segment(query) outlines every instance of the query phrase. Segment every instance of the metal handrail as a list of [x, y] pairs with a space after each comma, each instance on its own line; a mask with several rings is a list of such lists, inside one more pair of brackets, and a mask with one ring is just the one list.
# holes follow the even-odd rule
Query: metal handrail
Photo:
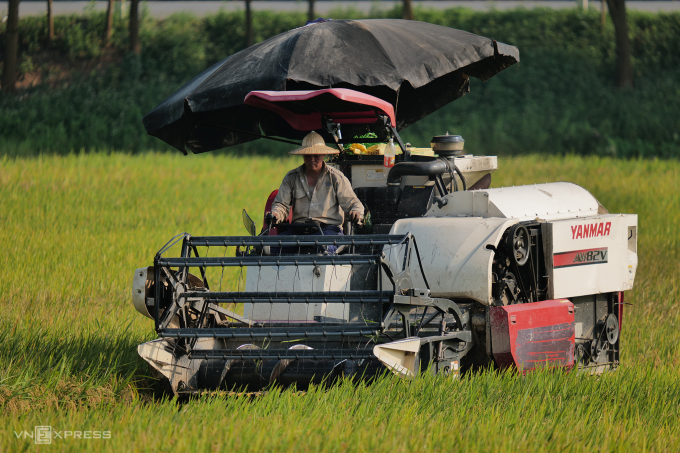
[[176, 267], [232, 267], [257, 266], [298, 266], [372, 264], [380, 263], [380, 255], [313, 255], [267, 256], [251, 255], [253, 256], [231, 257], [177, 257], [170, 258], [158, 257], [155, 261], [155, 266]]
[[226, 350], [216, 349], [214, 350], [194, 350], [189, 353], [189, 358], [196, 359], [202, 358], [207, 359], [211, 358], [251, 360], [274, 359], [280, 360], [285, 359], [311, 359], [315, 360], [328, 359], [334, 360], [347, 359], [370, 359], [374, 357], [371, 349], [356, 349], [352, 350], [328, 349], [323, 350], [307, 349], [242, 349]]
[[226, 328], [217, 329], [195, 328], [190, 328], [186, 329], [161, 329], [158, 333], [158, 337], [169, 338], [239, 338], [243, 339], [248, 338], [283, 338], [328, 337], [365, 336], [366, 335], [371, 336], [380, 334], [379, 330], [366, 328], [362, 329], [346, 330], [348, 329], [341, 330], [330, 328], [301, 328], [284, 330], [282, 329], [260, 329], [256, 330], [252, 329]]
[[305, 292], [223, 292], [189, 291], [182, 294], [183, 297], [190, 298], [201, 298], [209, 302], [216, 303], [325, 303], [375, 303], [384, 302], [394, 295], [393, 292], [370, 290], [366, 291], [356, 290], [354, 291]]
[[356, 246], [363, 245], [373, 246], [399, 244], [405, 239], [406, 235], [393, 235], [386, 234], [382, 235], [362, 235], [340, 236], [304, 235], [258, 236], [218, 236], [190, 237], [186, 239], [186, 243], [191, 246], [280, 246], [284, 247], [303, 246], [332, 245], [352, 245]]

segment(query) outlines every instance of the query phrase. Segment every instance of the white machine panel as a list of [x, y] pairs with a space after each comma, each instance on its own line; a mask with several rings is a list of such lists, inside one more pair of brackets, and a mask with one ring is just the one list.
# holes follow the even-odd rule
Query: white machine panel
[[547, 268], [550, 276], [550, 298], [555, 299], [602, 293], [623, 291], [632, 289], [637, 266], [637, 215], [621, 214], [607, 214], [603, 215], [555, 221], [547, 223], [544, 228], [544, 245]]
[[351, 167], [352, 187], [385, 187], [387, 184], [387, 175], [390, 169], [378, 164], [370, 164], [366, 165], [354, 165]]
[[133, 306], [138, 312], [147, 317], [153, 319], [153, 317], [149, 311], [146, 302], [150, 285], [148, 280], [150, 272], [153, 273], [153, 267], [148, 267], [144, 268], [136, 269], [133, 277], [132, 298]]
[[[486, 246], [497, 246], [505, 230], [517, 223], [517, 219], [491, 218], [477, 218], [423, 218], [403, 219], [395, 222], [390, 234], [404, 234], [411, 231], [417, 242], [421, 255], [422, 265], [430, 287], [432, 297], [439, 297], [475, 300], [488, 306], [492, 301], [492, 266], [494, 251]], [[384, 251], [390, 262], [398, 271], [402, 271], [403, 257], [406, 247], [402, 246], [385, 247]], [[426, 288], [415, 257], [412, 257], [410, 266], [412, 282], [415, 288]], [[392, 288], [388, 278], [383, 276], [383, 288]]]
[[[455, 157], [454, 162], [456, 166], [464, 176], [468, 187], [472, 186], [484, 176], [493, 172], [498, 169], [497, 156], [482, 156], [464, 155]], [[387, 176], [389, 172], [389, 168], [385, 168], [380, 164], [367, 163], [362, 165], [351, 165], [352, 186], [355, 188], [360, 187], [385, 187], [387, 184]], [[429, 177], [425, 176], [403, 176], [401, 182], [402, 187], [406, 185], [424, 185], [428, 184]], [[442, 176], [445, 184], [448, 186], [450, 182], [450, 175], [447, 173]], [[462, 187], [462, 182], [457, 174], [455, 174], [456, 183], [458, 187]]]
[[449, 193], [445, 198], [447, 204], [440, 208], [435, 204], [425, 216], [432, 217], [490, 217], [515, 218], [521, 221], [539, 219], [551, 220], [556, 219], [580, 217], [595, 215], [606, 212], [595, 198], [585, 189], [575, 184], [564, 182], [551, 183], [460, 192]]
[[[246, 292], [307, 292], [350, 291], [351, 265], [323, 265], [321, 266], [265, 266], [261, 267], [253, 266], [247, 267], [246, 284]], [[257, 303], [244, 303], [244, 317], [257, 321], [276, 322], [294, 322], [314, 321], [315, 316], [346, 320], [349, 320], [349, 304], [341, 303], [321, 303], [309, 304], [303, 303], [279, 304]]]

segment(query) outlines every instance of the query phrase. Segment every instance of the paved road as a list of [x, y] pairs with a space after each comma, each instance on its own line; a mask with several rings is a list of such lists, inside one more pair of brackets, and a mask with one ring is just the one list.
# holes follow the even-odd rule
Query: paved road
[[[455, 1], [445, 0], [426, 0], [420, 1], [414, 0], [414, 4], [429, 8], [438, 8], [465, 7], [477, 10], [503, 9], [546, 7], [555, 9], [572, 8], [577, 7], [577, 2], [560, 0], [544, 1], [537, 1], [529, 0], [525, 1], [507, 0], [498, 1], [468, 0]], [[155, 17], [164, 17], [176, 12], [185, 11], [201, 16], [213, 13], [222, 9], [228, 11], [239, 10], [243, 8], [244, 2], [240, 1], [147, 1], [148, 11]], [[402, 2], [388, 0], [376, 1], [351, 1], [339, 0], [331, 1], [317, 0], [315, 9], [318, 15], [327, 15], [332, 9], [352, 7], [364, 12], [368, 12], [379, 3], [381, 8], [388, 9]], [[645, 11], [658, 12], [680, 11], [680, 1], [675, 0], [667, 1], [626, 1], [627, 8]], [[290, 11], [306, 12], [308, 2], [300, 1], [253, 1], [253, 8], [257, 10]], [[93, 2], [81, 1], [54, 1], [55, 14], [80, 13]], [[42, 14], [46, 13], [46, 1], [22, 1], [20, 5], [20, 16]], [[103, 11], [106, 7], [106, 1], [94, 1], [94, 9]], [[7, 1], [0, 1], [0, 16], [5, 17], [7, 9]], [[590, 0], [590, 8], [600, 9], [600, 2]]]

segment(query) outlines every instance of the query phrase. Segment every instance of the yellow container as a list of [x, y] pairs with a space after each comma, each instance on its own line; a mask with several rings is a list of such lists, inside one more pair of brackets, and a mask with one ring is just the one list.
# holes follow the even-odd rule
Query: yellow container
[[411, 155], [428, 156], [434, 156], [434, 151], [430, 148], [415, 148], [411, 147], [410, 149]]
[[[366, 152], [362, 149], [360, 155], [383, 155], [387, 144], [383, 143], [367, 146]], [[410, 150], [412, 155], [427, 156], [434, 156], [435, 154], [432, 148], [417, 148], [411, 147]], [[397, 145], [395, 145], [396, 149], [396, 155], [403, 154], [402, 149]], [[350, 147], [352, 150], [357, 149], [361, 149], [361, 144], [354, 144]], [[355, 150], [354, 154], [358, 154]]]

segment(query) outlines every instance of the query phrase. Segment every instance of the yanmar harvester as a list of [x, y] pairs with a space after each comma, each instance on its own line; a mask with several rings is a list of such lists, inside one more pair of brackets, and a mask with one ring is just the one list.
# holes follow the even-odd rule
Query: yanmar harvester
[[[595, 374], [618, 366], [625, 291], [633, 287], [637, 264], [637, 215], [609, 213], [585, 188], [566, 182], [490, 189], [491, 175], [497, 168], [497, 157], [466, 155], [460, 135], [434, 136], [430, 148], [413, 148], [404, 144], [396, 131], [393, 106], [381, 99], [341, 88], [310, 91], [250, 92], [245, 103], [277, 114], [299, 130], [323, 130], [343, 149], [351, 142], [382, 142], [392, 137], [402, 151], [392, 168], [383, 167], [383, 156], [343, 152], [329, 163], [345, 173], [370, 216], [362, 226], [345, 225], [345, 236], [323, 236], [315, 223], [266, 225], [258, 236], [253, 223], [247, 222], [251, 235], [209, 237], [181, 234], [177, 239], [179, 255], [169, 255], [170, 243], [153, 258], [153, 265], [135, 270], [132, 295], [135, 309], [153, 320], [158, 338], [137, 347], [155, 375], [167, 382], [176, 394], [227, 388], [258, 390], [274, 383], [304, 387], [343, 376], [368, 379], [387, 369], [405, 378], [422, 372], [456, 376], [467, 369], [492, 363], [499, 367], [514, 367], [524, 373], [539, 367], [577, 368]], [[210, 267], [240, 267], [245, 288], [215, 292], [205, 274]], [[361, 124], [370, 124], [376, 138], [355, 138], [344, 131]], [[287, 235], [276, 235], [284, 229], [293, 230]], [[224, 251], [208, 256], [207, 249]]]

